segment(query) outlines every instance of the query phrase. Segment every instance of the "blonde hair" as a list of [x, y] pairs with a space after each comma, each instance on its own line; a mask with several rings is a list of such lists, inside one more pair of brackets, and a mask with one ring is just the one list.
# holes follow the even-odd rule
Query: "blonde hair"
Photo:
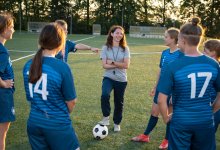
[[8, 12], [4, 12], [0, 14], [0, 34], [2, 34], [6, 29], [12, 25], [13, 25], [14, 21], [14, 18], [12, 14]]
[[179, 29], [173, 27], [171, 28], [170, 28], [166, 31], [169, 35], [171, 39], [175, 39], [175, 43], [177, 44], [178, 40]]

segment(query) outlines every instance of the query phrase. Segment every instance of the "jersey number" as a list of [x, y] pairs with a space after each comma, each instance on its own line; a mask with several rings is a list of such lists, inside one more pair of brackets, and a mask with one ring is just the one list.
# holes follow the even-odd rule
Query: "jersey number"
[[[33, 89], [33, 85], [34, 84], [30, 83], [29, 84], [30, 97], [34, 98], [33, 97], [33, 92], [36, 93], [40, 94], [42, 95], [42, 99], [45, 100], [47, 100], [47, 95], [49, 94], [47, 90], [47, 74], [42, 73], [42, 74], [41, 78], [37, 81], [34, 87], [34, 92]], [[42, 87], [41, 85], [42, 88], [40, 90], [40, 86], [42, 83]]]
[[194, 98], [195, 98], [196, 94], [196, 77], [206, 77], [205, 81], [201, 90], [198, 96], [199, 97], [203, 97], [204, 94], [208, 86], [212, 76], [212, 73], [208, 72], [199, 72], [196, 74], [197, 73], [192, 73], [187, 76], [189, 78], [191, 78], [191, 99]]

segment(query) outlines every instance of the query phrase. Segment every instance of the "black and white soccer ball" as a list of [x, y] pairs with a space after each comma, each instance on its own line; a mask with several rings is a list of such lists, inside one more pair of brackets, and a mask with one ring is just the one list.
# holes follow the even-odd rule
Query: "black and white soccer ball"
[[99, 124], [97, 124], [93, 129], [93, 134], [94, 138], [98, 140], [103, 139], [108, 135], [108, 130], [107, 126]]

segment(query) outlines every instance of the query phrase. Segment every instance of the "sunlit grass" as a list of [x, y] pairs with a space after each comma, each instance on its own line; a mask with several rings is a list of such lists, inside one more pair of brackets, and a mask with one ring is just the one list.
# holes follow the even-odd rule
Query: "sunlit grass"
[[[131, 53], [144, 53], [142, 54], [131, 54], [131, 64], [128, 70], [128, 86], [125, 95], [125, 102], [123, 118], [121, 125], [122, 130], [118, 133], [113, 133], [113, 128], [112, 113], [111, 116], [111, 124], [109, 127], [109, 135], [104, 140], [98, 141], [93, 138], [92, 133], [92, 129], [101, 118], [102, 117], [100, 105], [101, 86], [103, 70], [99, 56], [99, 54], [79, 55], [80, 51], [75, 54], [69, 55], [69, 60], [68, 62], [74, 75], [75, 83], [78, 97], [78, 101], [76, 107], [71, 115], [73, 121], [73, 125], [78, 135], [82, 150], [128, 150], [132, 149], [137, 150], [156, 150], [164, 136], [165, 130], [165, 126], [160, 118], [159, 122], [151, 135], [151, 142], [147, 144], [141, 143], [136, 143], [129, 141], [132, 137], [144, 132], [147, 123], [150, 115], [150, 111], [152, 103], [152, 99], [148, 94], [155, 83], [160, 57], [158, 53], [154, 54], [146, 52], [159, 52], [166, 48], [165, 47], [162, 40], [150, 39], [137, 39], [127, 37]], [[15, 96], [16, 122], [12, 123], [7, 138], [7, 150], [27, 150], [31, 149], [28, 140], [26, 132], [26, 122], [29, 112], [29, 107], [25, 97], [22, 75], [23, 64], [30, 58], [28, 58], [14, 62], [13, 64], [15, 75], [15, 85], [16, 89]], [[37, 47], [37, 39], [38, 35], [30, 34], [15, 34], [14, 39], [10, 41], [8, 41], [6, 45], [9, 49], [27, 51], [36, 51]], [[106, 36], [102, 36], [80, 42], [96, 47], [101, 48], [105, 42]], [[14, 59], [33, 53], [10, 52], [12, 59]], [[67, 37], [70, 39], [79, 40], [93, 35], [74, 35]], [[220, 130], [217, 131], [217, 149], [220, 149]], [[113, 101], [111, 98], [111, 104], [113, 107]]]

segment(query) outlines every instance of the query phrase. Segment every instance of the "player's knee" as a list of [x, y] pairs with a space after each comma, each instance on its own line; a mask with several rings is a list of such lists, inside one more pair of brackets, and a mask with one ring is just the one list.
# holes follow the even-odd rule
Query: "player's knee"
[[151, 113], [152, 116], [158, 117], [159, 115], [159, 109], [155, 108], [152, 108]]

